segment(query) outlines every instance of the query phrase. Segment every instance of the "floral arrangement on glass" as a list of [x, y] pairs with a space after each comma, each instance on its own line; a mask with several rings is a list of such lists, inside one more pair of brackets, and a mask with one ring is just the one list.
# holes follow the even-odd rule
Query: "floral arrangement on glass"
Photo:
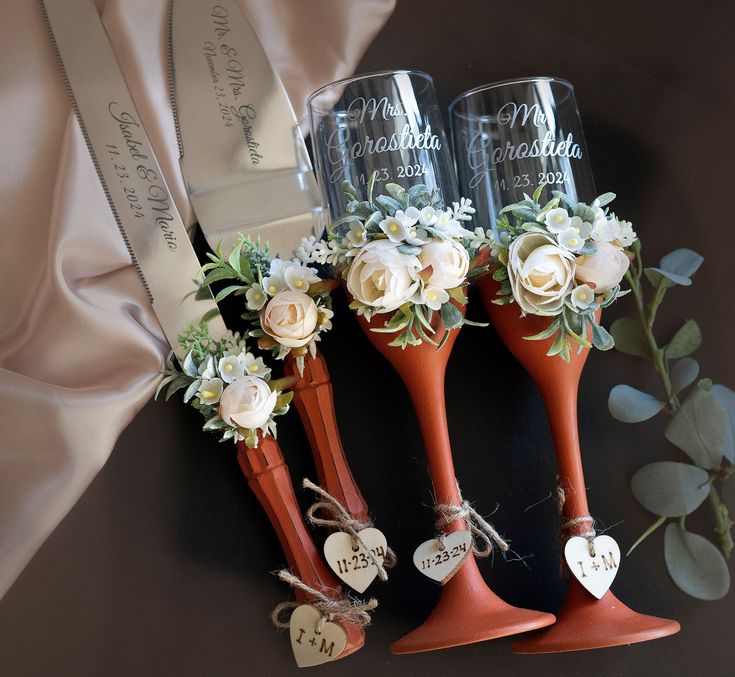
[[[452, 330], [465, 324], [478, 325], [464, 318], [457, 306], [466, 304], [465, 288], [468, 278], [479, 272], [468, 249], [473, 233], [462, 226], [475, 212], [470, 200], [463, 198], [448, 208], [424, 184], [416, 184], [407, 190], [393, 182], [385, 185], [386, 194], [374, 195], [377, 171], [368, 182], [366, 200], [348, 180], [341, 184], [349, 200], [346, 213], [333, 222], [327, 241], [311, 242], [307, 260], [334, 266], [345, 282], [352, 299], [350, 307], [369, 321], [376, 314], [393, 313], [382, 327], [371, 327], [373, 332], [398, 333], [388, 345], [404, 348], [427, 342], [441, 348]], [[437, 342], [431, 335], [435, 333], [432, 322], [434, 312], [439, 312], [445, 329], [443, 336]]]
[[601, 350], [608, 350], [614, 346], [613, 338], [597, 321], [596, 313], [629, 291], [621, 291], [620, 283], [628, 270], [633, 253], [628, 249], [638, 240], [630, 222], [620, 220], [606, 207], [616, 196], [612, 193], [605, 193], [588, 205], [554, 190], [553, 198], [543, 206], [537, 202], [545, 185], [541, 183], [532, 196], [502, 209], [498, 218], [495, 231], [476, 228], [471, 245], [478, 248], [489, 247], [491, 257], [496, 263], [492, 278], [501, 285], [494, 303], [500, 304], [517, 303], [523, 315], [530, 314], [554, 317], [546, 330], [525, 339], [536, 340], [554, 338], [547, 355], [559, 355], [565, 362], [570, 360], [570, 339], [578, 344], [578, 351], [593, 346]]
[[[663, 396], [658, 397], [626, 385], [617, 385], [611, 390], [608, 405], [613, 417], [625, 423], [640, 423], [664, 411], [670, 418], [664, 430], [665, 437], [692, 461], [662, 461], [648, 464], [639, 469], [632, 478], [631, 485], [634, 496], [643, 507], [658, 517], [630, 548], [628, 554], [668, 520], [664, 537], [665, 562], [672, 580], [684, 592], [699, 599], [712, 600], [722, 598], [729, 591], [730, 579], [727, 561], [733, 549], [732, 520], [721, 489], [735, 472], [735, 393], [723, 384], [714, 384], [708, 379], [699, 379], [699, 364], [689, 356], [701, 345], [702, 335], [697, 322], [692, 319], [685, 321], [665, 345], [660, 345], [653, 330], [659, 310], [669, 289], [679, 286], [691, 286], [692, 278], [703, 262], [701, 255], [689, 249], [678, 249], [663, 257], [658, 267], [643, 267], [639, 242], [634, 245], [635, 262], [625, 275], [636, 303], [637, 316], [617, 319], [610, 328], [617, 349], [623, 354], [650, 359], [661, 384]], [[719, 548], [708, 539], [686, 529], [686, 518], [706, 502], [710, 506]], [[650, 300], [646, 300], [645, 279], [651, 284]]]
[[202, 413], [205, 419], [204, 430], [223, 433], [221, 440], [244, 441], [250, 449], [257, 447], [259, 434], [276, 436], [276, 417], [286, 413], [293, 394], [286, 390], [292, 379], [270, 380], [271, 369], [267, 367], [261, 357], [256, 357], [248, 350], [245, 340], [238, 334], [230, 333], [220, 340], [211, 339], [204, 324], [187, 327], [179, 340], [188, 353], [180, 369], [169, 355], [163, 378], [156, 392], [156, 399], [166, 387], [166, 400], [180, 390], [185, 389], [183, 400]]
[[206, 419], [204, 430], [223, 431], [222, 440], [244, 441], [251, 448], [257, 447], [258, 431], [276, 436], [275, 417], [286, 412], [294, 394], [283, 391], [293, 383], [291, 377], [269, 382], [270, 370], [261, 358], [248, 351], [245, 338], [256, 337], [260, 348], [271, 351], [275, 358], [281, 360], [293, 353], [300, 373], [303, 369], [305, 354], [316, 355], [316, 345], [322, 333], [330, 329], [332, 316], [330, 291], [336, 282], [320, 278], [316, 269], [306, 265], [304, 246], [309, 247], [314, 242], [303, 241], [293, 260], [272, 259], [268, 247], [242, 236], [226, 257], [219, 246], [216, 253], [207, 253], [211, 261], [202, 267], [203, 287], [219, 282], [229, 282], [214, 296], [217, 303], [232, 295], [245, 297], [245, 311], [241, 316], [247, 327], [244, 337], [235, 334], [216, 342], [206, 333], [206, 324], [187, 328], [180, 341], [189, 354], [180, 369], [169, 359], [159, 391], [168, 385], [166, 400], [178, 390], [186, 388], [183, 399], [202, 412]]

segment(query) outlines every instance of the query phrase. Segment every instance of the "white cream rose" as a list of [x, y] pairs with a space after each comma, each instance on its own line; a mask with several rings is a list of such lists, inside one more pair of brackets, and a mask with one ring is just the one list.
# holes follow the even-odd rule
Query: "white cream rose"
[[257, 429], [264, 425], [269, 419], [276, 405], [277, 395], [261, 377], [245, 375], [225, 388], [220, 397], [219, 413], [222, 420], [230, 426], [248, 429]]
[[288, 347], [302, 347], [311, 341], [317, 329], [319, 313], [316, 305], [313, 299], [303, 292], [290, 290], [277, 293], [268, 303], [261, 312], [261, 325], [265, 333], [272, 337], [279, 343]]
[[411, 299], [419, 287], [420, 281], [418, 275], [422, 265], [417, 256], [404, 254], [398, 251], [399, 244], [386, 240], [375, 240], [364, 245], [354, 259], [347, 276], [347, 289], [356, 300], [368, 306], [380, 309], [382, 313], [395, 310]]
[[462, 244], [455, 240], [433, 240], [423, 246], [419, 257], [424, 269], [431, 267], [430, 277], [426, 280], [426, 284], [444, 289], [450, 289], [460, 286], [464, 281], [469, 270], [470, 258], [468, 253]]
[[609, 242], [597, 243], [597, 253], [576, 257], [576, 279], [591, 286], [596, 293], [608, 291], [620, 283], [630, 265], [630, 261], [625, 252], [622, 248]]
[[556, 315], [562, 310], [566, 296], [574, 279], [574, 254], [559, 247], [551, 237], [538, 233], [524, 233], [512, 242], [508, 249], [508, 257], [507, 270], [514, 298], [524, 312], [539, 315]]

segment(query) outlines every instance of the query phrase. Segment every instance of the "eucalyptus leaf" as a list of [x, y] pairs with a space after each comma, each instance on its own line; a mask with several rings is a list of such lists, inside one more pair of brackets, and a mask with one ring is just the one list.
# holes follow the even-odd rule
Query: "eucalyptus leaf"
[[605, 328], [595, 322], [591, 322], [592, 338], [592, 345], [599, 350], [605, 351], [614, 348], [614, 339]]
[[711, 393], [698, 386], [691, 392], [671, 419], [665, 430], [665, 437], [683, 451], [701, 468], [712, 469], [720, 466], [721, 460], [726, 451], [730, 425], [726, 412]]
[[189, 376], [194, 377], [198, 377], [198, 370], [193, 360], [193, 353], [190, 351], [187, 355], [182, 366], [184, 373]]
[[644, 273], [653, 286], [658, 286], [662, 279], [667, 279], [666, 286], [670, 287], [677, 284], [683, 286], [689, 286], [693, 283], [690, 278], [667, 271], [660, 268], [652, 267], [644, 268]]
[[671, 384], [675, 395], [695, 381], [699, 373], [700, 368], [697, 361], [688, 357], [686, 357], [676, 362], [671, 371]]
[[580, 217], [584, 222], [593, 223], [596, 218], [596, 214], [595, 210], [588, 206], [583, 203], [578, 203], [575, 207], [573, 211], [574, 215]]
[[631, 480], [631, 489], [634, 496], [644, 508], [657, 515], [667, 517], [677, 517], [689, 514], [701, 505], [709, 493], [709, 476], [707, 472], [695, 466], [683, 463], [663, 461], [645, 465], [636, 472]]
[[678, 523], [670, 523], [665, 529], [664, 546], [665, 560], [668, 572], [675, 584], [685, 593], [698, 599], [710, 601], [720, 599], [726, 595], [730, 586], [730, 575], [726, 561], [716, 546], [702, 536], [685, 530]]
[[442, 321], [446, 329], [452, 329], [461, 326], [463, 322], [463, 316], [459, 309], [451, 302], [442, 304], [440, 312]]
[[568, 209], [574, 210], [578, 203], [577, 200], [566, 194], [560, 191], [554, 190], [551, 194], [559, 198], [561, 202], [567, 205]]
[[375, 200], [378, 204], [385, 208], [389, 215], [394, 216], [396, 211], [401, 210], [401, 204], [394, 199], [388, 196], [384, 195], [379, 195]]
[[721, 384], [714, 384], [710, 391], [711, 394], [728, 415], [728, 431], [727, 438], [723, 455], [731, 463], [735, 463], [735, 391]]
[[671, 252], [663, 257], [660, 262], [660, 268], [670, 273], [689, 278], [698, 270], [703, 261], [703, 257], [695, 251], [686, 248], [682, 248]]
[[610, 331], [614, 339], [616, 349], [624, 354], [636, 356], [646, 357], [650, 356], [650, 349], [640, 322], [632, 318], [619, 318], [612, 323]]
[[607, 192], [599, 196], [596, 201], [601, 208], [612, 202], [616, 198], [616, 194], [611, 192]]
[[621, 422], [634, 423], [640, 422], [650, 419], [664, 408], [664, 403], [651, 395], [636, 389], [630, 386], [621, 384], [614, 387], [610, 392], [608, 402], [608, 407], [612, 416]]
[[695, 351], [702, 344], [702, 336], [701, 331], [696, 321], [690, 319], [678, 330], [665, 349], [665, 354], [668, 359], [676, 359], [684, 357]]
[[385, 183], [385, 190], [389, 195], [400, 203], [403, 204], [406, 194], [406, 190], [401, 186], [397, 184], [393, 183]]

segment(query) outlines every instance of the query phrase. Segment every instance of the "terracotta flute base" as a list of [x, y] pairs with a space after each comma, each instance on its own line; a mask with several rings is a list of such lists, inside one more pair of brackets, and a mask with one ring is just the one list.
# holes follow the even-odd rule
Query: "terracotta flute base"
[[491, 591], [483, 579], [474, 556], [470, 556], [459, 571], [443, 587], [441, 597], [429, 617], [417, 628], [389, 646], [393, 654], [409, 654], [437, 650], [490, 640], [540, 629], [553, 624], [556, 618], [551, 614], [515, 607], [505, 602]]
[[[531, 315], [522, 318], [517, 304], [499, 305], [493, 302], [499, 287], [489, 274], [477, 280], [480, 291], [493, 324], [505, 344], [536, 382], [545, 404], [554, 442], [559, 470], [559, 482], [565, 493], [563, 516], [565, 521], [590, 515], [586, 494], [578, 432], [577, 405], [578, 387], [582, 369], [589, 354], [589, 348], [578, 354], [575, 348], [568, 364], [557, 356], [550, 357], [546, 354], [553, 340], [530, 341], [523, 338], [539, 333], [549, 326], [550, 318]], [[656, 639], [679, 632], [679, 622], [639, 614], [621, 603], [610, 591], [600, 600], [592, 596], [570, 575], [569, 590], [557, 622], [552, 628], [516, 642], [513, 648], [517, 653], [538, 653], [571, 651], [607, 647]], [[579, 525], [578, 534], [589, 528], [589, 522]]]
[[310, 355], [305, 356], [303, 374], [299, 374], [295, 359], [290, 355], [286, 360], [284, 372], [296, 379], [293, 387], [294, 397], [293, 401], [307, 435], [315, 462], [319, 485], [337, 499], [354, 519], [364, 522], [369, 520], [368, 506], [359, 489], [348, 464], [342, 444], [335, 413], [332, 385], [325, 358], [318, 352], [315, 358]]
[[[244, 443], [238, 443], [237, 459], [248, 483], [266, 512], [277, 534], [292, 573], [300, 578], [306, 585], [322, 591], [326, 596], [336, 599], [343, 597], [340, 585], [328, 570], [304, 523], [294, 492], [284, 457], [275, 439], [269, 436], [259, 439], [259, 447], [250, 450]], [[347, 635], [347, 646], [338, 658], [343, 658], [361, 648], [365, 640], [363, 628], [355, 623], [340, 621]], [[295, 595], [299, 602], [309, 602], [311, 597], [296, 588]]]
[[570, 581], [566, 600], [558, 615], [557, 624], [542, 633], [536, 633], [513, 643], [513, 652], [520, 654], [534, 654], [563, 652], [604, 648], [653, 640], [674, 634], [680, 630], [679, 622], [638, 613], [621, 603], [610, 590], [599, 600], [591, 596], [575, 579]]
[[[439, 602], [426, 621], [416, 629], [390, 646], [391, 652], [398, 654], [404, 654], [430, 651], [473, 643], [537, 629], [554, 623], [556, 617], [547, 613], [513, 607], [496, 596], [487, 586], [481, 575], [473, 554], [469, 555], [460, 569], [443, 588]], [[381, 327], [387, 316], [377, 316], [369, 323], [362, 317], [358, 318], [365, 335], [398, 372], [408, 390], [418, 417], [426, 450], [428, 463], [437, 502], [456, 505], [461, 503], [451, 453], [444, 396], [444, 380], [447, 362], [459, 330], [453, 330], [444, 346], [440, 350], [428, 343], [403, 349], [387, 345], [396, 336], [370, 331], [371, 327]], [[434, 313], [434, 324], [437, 338], [443, 337], [444, 329], [438, 313]], [[463, 521], [456, 521], [444, 528], [447, 533], [466, 528]]]

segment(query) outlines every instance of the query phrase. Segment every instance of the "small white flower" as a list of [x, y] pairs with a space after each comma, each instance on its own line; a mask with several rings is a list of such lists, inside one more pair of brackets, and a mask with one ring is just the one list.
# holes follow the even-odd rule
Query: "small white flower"
[[294, 264], [285, 269], [283, 276], [285, 282], [290, 290], [306, 293], [311, 285], [320, 281], [315, 269], [304, 266]]
[[595, 294], [591, 287], [586, 284], [582, 284], [573, 289], [571, 296], [571, 302], [574, 307], [580, 310], [585, 310], [591, 307], [595, 302]]
[[583, 239], [587, 239], [590, 235], [592, 228], [592, 224], [587, 222], [583, 221], [581, 217], [573, 216], [570, 221], [570, 227], [575, 228]]
[[199, 386], [197, 393], [201, 404], [208, 405], [216, 404], [219, 400], [223, 390], [224, 384], [222, 379], [218, 378], [210, 378], [212, 379], [203, 380]]
[[419, 213], [418, 221], [421, 225], [429, 227], [434, 226], [438, 220], [438, 216], [435, 208], [429, 205], [423, 208]]
[[267, 293], [271, 297], [287, 289], [286, 283], [282, 275], [272, 274], [268, 277], [263, 278], [262, 287]]
[[247, 299], [246, 308], [252, 311], [259, 311], [265, 304], [267, 300], [267, 296], [262, 286], [256, 283], [251, 286], [246, 292], [246, 301]]
[[562, 208], [557, 208], [549, 211], [545, 216], [544, 222], [550, 233], [559, 234], [571, 226], [571, 220], [566, 209]]
[[419, 221], [421, 213], [416, 207], [410, 206], [403, 213], [404, 224], [406, 222], [407, 227], [415, 224]]
[[637, 239], [637, 235], [633, 228], [632, 223], [628, 221], [619, 221], [620, 233], [617, 238], [617, 239], [623, 247], [627, 247], [633, 244]]
[[279, 275], [283, 275], [286, 268], [292, 265], [293, 262], [279, 258], [275, 258], [271, 260], [269, 272], [270, 276]]
[[430, 238], [426, 231], [424, 229], [413, 226], [408, 228], [407, 234], [405, 238], [406, 243], [415, 246], [420, 246], [429, 242]]
[[436, 230], [452, 238], [458, 238], [462, 237], [469, 238], [473, 235], [472, 231], [463, 228], [459, 220], [455, 219], [454, 212], [450, 209], [438, 213], [437, 223], [433, 226]]
[[557, 239], [560, 246], [569, 251], [576, 252], [584, 247], [585, 241], [581, 236], [578, 230], [572, 226], [569, 227], [557, 235]]
[[443, 304], [449, 301], [449, 295], [446, 290], [440, 287], [431, 285], [427, 285], [420, 291], [420, 302], [435, 311], [440, 309]]
[[267, 377], [271, 373], [271, 368], [267, 367], [261, 357], [255, 357], [251, 352], [244, 352], [237, 356], [238, 360], [243, 368], [243, 372], [255, 376], [263, 378]]
[[382, 220], [379, 226], [392, 242], [399, 243], [406, 239], [409, 232], [418, 220], [419, 212], [414, 208], [409, 208], [410, 214], [400, 210], [396, 211], [395, 216], [389, 216]]
[[214, 378], [216, 375], [215, 365], [214, 363], [214, 359], [211, 355], [199, 365], [198, 370], [199, 375], [202, 380], [206, 380]]
[[615, 240], [620, 234], [620, 226], [616, 219], [612, 218], [608, 218], [603, 216], [594, 222], [590, 235], [593, 240], [598, 243], [606, 243]]
[[364, 224], [361, 222], [352, 222], [349, 230], [346, 235], [346, 239], [351, 246], [355, 247], [359, 247], [367, 242], [367, 233]]
[[332, 329], [332, 324], [331, 320], [335, 314], [331, 309], [323, 307], [318, 307], [318, 323], [319, 331], [327, 331]]
[[407, 227], [398, 219], [395, 217], [389, 216], [383, 219], [379, 225], [380, 229], [387, 235], [390, 241], [397, 243], [399, 243], [403, 241], [408, 232]]
[[242, 376], [244, 373], [244, 367], [241, 363], [237, 355], [228, 355], [219, 359], [218, 370], [223, 381], [227, 383], [232, 383]]

